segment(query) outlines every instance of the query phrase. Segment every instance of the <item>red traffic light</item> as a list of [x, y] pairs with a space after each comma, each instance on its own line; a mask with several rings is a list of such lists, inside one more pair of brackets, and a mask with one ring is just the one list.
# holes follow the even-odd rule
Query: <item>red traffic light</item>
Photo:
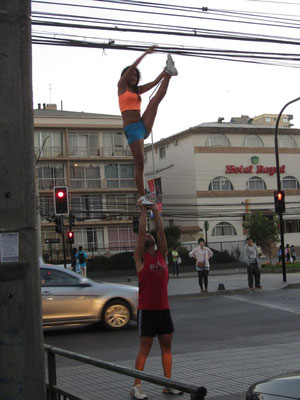
[[58, 191], [56, 194], [57, 197], [61, 199], [62, 198], [65, 196], [65, 192], [63, 191]]
[[54, 197], [54, 207], [55, 215], [66, 215], [69, 213], [68, 206], [68, 188], [65, 186], [60, 186], [58, 187], [54, 187], [54, 193], [53, 191]]
[[278, 200], [282, 200], [283, 196], [284, 195], [280, 192], [277, 193], [277, 198]]
[[70, 232], [69, 230], [67, 240], [69, 244], [73, 244], [74, 242], [74, 234], [71, 230]]
[[285, 195], [284, 191], [278, 191], [274, 192], [274, 194], [275, 212], [281, 214], [285, 212]]

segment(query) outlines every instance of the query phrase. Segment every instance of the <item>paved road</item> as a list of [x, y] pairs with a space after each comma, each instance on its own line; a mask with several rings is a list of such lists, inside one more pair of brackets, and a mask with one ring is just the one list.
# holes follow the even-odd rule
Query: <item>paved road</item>
[[[171, 304], [176, 330], [174, 345], [174, 364], [173, 377], [178, 380], [207, 386], [209, 400], [242, 400], [246, 389], [250, 384], [263, 378], [287, 371], [299, 369], [298, 353], [300, 349], [298, 334], [300, 328], [299, 307], [300, 289], [278, 290], [288, 284], [297, 285], [300, 281], [300, 274], [289, 274], [287, 283], [283, 283], [281, 274], [263, 274], [262, 279], [264, 290], [251, 294], [246, 292], [246, 275], [240, 274], [211, 276], [209, 285], [212, 292], [221, 281], [229, 291], [213, 293], [203, 296], [198, 293], [197, 281], [195, 276], [170, 279], [169, 290], [171, 297]], [[137, 349], [137, 341], [135, 327], [133, 324], [127, 332], [109, 333], [91, 328], [57, 333], [47, 333], [44, 342], [117, 363], [132, 368]], [[130, 399], [128, 392], [132, 379], [107, 372], [99, 371], [92, 367], [67, 363], [64, 368], [59, 368], [59, 381], [65, 388], [76, 389], [78, 395], [87, 400], [98, 399]], [[157, 375], [161, 375], [161, 366], [159, 348], [155, 345], [147, 362], [146, 371]], [[145, 383], [144, 386], [150, 399], [158, 399], [165, 398], [157, 386]], [[127, 277], [118, 279], [125, 282]], [[184, 394], [183, 399], [190, 398]], [[136, 284], [133, 278], [131, 284]]]

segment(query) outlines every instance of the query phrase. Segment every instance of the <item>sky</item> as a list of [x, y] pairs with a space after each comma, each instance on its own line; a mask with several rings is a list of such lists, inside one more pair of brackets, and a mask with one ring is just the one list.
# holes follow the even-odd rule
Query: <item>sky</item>
[[[219, 117], [224, 118], [224, 122], [229, 122], [231, 117], [246, 115], [252, 117], [265, 113], [278, 114], [286, 103], [300, 96], [299, 68], [263, 65], [180, 55], [175, 54], [173, 58], [179, 73], [177, 77], [172, 77], [167, 94], [160, 105], [153, 129], [154, 142], [202, 123], [217, 121]], [[108, 49], [86, 48], [33, 44], [32, 54], [33, 70], [33, 93], [34, 109], [40, 103], [53, 103], [67, 111], [80, 111], [103, 114], [120, 115], [117, 96], [117, 83], [122, 69], [133, 62], [142, 52]], [[82, 36], [83, 40], [90, 38], [101, 43], [113, 40], [117, 43], [138, 43], [144, 45], [155, 44], [166, 50], [171, 46], [206, 48], [299, 53], [297, 45], [256, 43], [198, 37], [184, 38], [178, 36], [149, 34], [123, 33], [112, 31], [82, 30], [71, 33]], [[300, 29], [241, 24], [216, 20], [163, 16], [90, 9], [79, 10], [86, 15], [96, 15], [125, 20], [153, 21], [161, 23], [225, 31], [235, 31], [298, 38], [300, 44]], [[272, 13], [274, 17], [281, 16], [300, 22], [300, 3], [295, 1], [217, 0], [186, 0], [184, 6], [206, 7], [210, 10], [227, 10]], [[154, 80], [164, 67], [168, 51], [151, 54], [145, 57], [139, 66], [142, 76], [141, 84]], [[72, 9], [55, 4], [57, 0], [52, 5], [32, 1], [33, 20], [37, 11], [75, 14], [78, 10], [74, 6]], [[83, 0], [73, 1], [73, 3], [94, 6], [131, 8], [125, 1], [120, 5], [103, 1]], [[33, 24], [33, 36], [38, 32], [46, 32], [53, 35], [58, 33], [71, 34], [70, 28], [43, 27]], [[295, 128], [300, 128], [300, 101], [288, 107], [285, 113], [294, 115], [293, 123]], [[183, 1], [171, 0], [158, 0], [151, 2], [173, 5], [181, 5]], [[142, 112], [147, 105], [152, 91], [143, 94]], [[65, 0], [64, 3], [72, 4], [71, 0]]]

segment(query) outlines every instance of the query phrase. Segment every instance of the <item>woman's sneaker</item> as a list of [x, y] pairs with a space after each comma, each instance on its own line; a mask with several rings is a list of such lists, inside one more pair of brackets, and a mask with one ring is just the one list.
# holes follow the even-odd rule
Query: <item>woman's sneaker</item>
[[178, 72], [176, 68], [173, 60], [170, 54], [168, 54], [166, 64], [165, 71], [172, 76], [177, 76], [178, 74]]
[[148, 397], [144, 392], [142, 387], [141, 384], [137, 384], [137, 385], [132, 386], [131, 390], [131, 394], [133, 398], [138, 399], [148, 399]]
[[162, 391], [164, 394], [179, 395], [183, 394], [183, 392], [179, 390], [174, 389], [172, 388], [164, 387]]
[[153, 203], [148, 195], [144, 195], [139, 198], [137, 203], [140, 203], [140, 201], [142, 205], [147, 206], [151, 206], [149, 207], [153, 206]]

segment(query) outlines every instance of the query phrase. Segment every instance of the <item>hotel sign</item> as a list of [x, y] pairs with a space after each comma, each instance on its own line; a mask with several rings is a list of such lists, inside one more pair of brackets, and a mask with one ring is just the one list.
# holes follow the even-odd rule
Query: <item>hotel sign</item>
[[[267, 174], [271, 176], [273, 176], [277, 171], [276, 167], [269, 167], [262, 165], [250, 165], [245, 167], [244, 165], [239, 166], [231, 165], [226, 165], [226, 168], [225, 173], [228, 174], [236, 174], [240, 173], [242, 174], [246, 173], [252, 174], [250, 173], [261, 174]], [[286, 169], [285, 171], [286, 166], [282, 165], [279, 169], [279, 173], [286, 173]]]

